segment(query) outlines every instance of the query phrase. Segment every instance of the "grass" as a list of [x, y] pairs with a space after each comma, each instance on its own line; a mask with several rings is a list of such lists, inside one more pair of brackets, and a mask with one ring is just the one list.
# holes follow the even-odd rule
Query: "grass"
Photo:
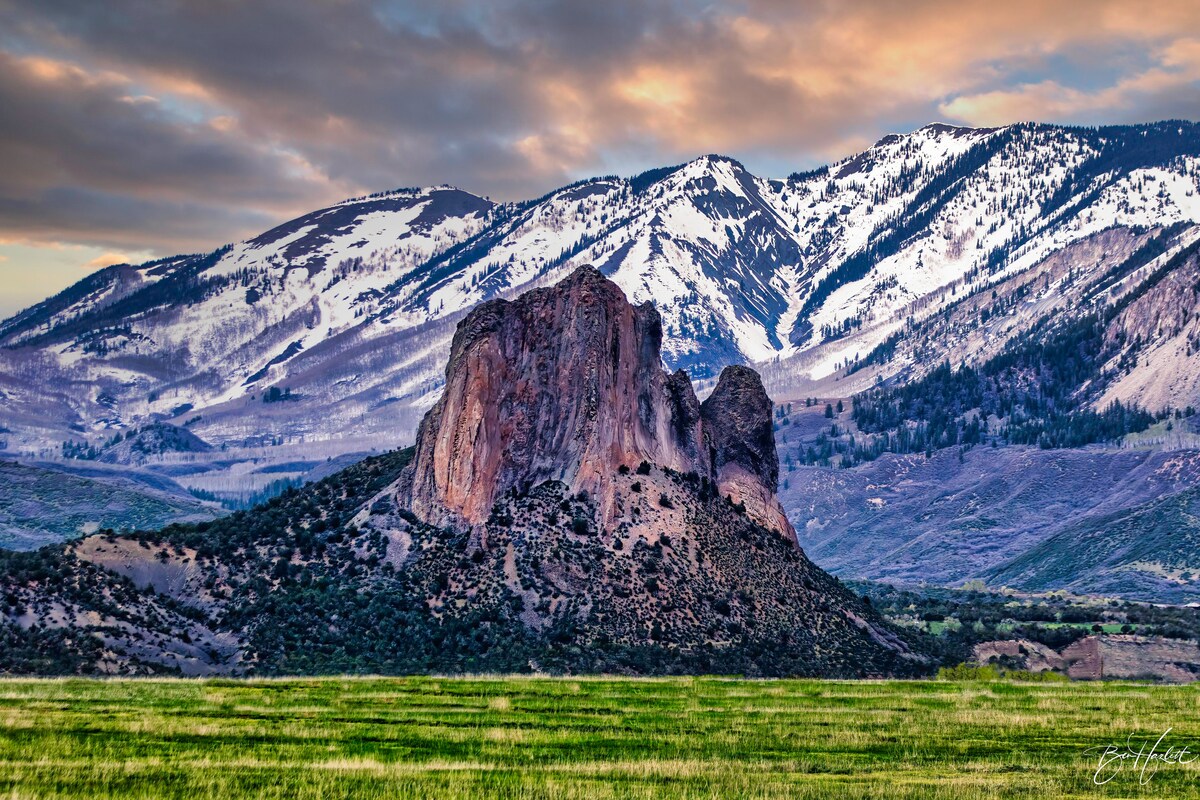
[[[1082, 629], [1088, 632], [1093, 632], [1095, 625], [1099, 624], [1103, 633], [1110, 634], [1118, 634], [1122, 632], [1123, 623], [1099, 623], [1095, 622], [1079, 623], [1055, 622], [1037, 623], [1042, 627], [1049, 629], [1070, 628]], [[1145, 626], [1131, 625], [1132, 633], [1137, 633], [1139, 627]]]
[[1133, 684], [1037, 684], [928, 681], [918, 682], [754, 681], [712, 678], [632, 679], [461, 678], [261, 680], [0, 680], [0, 797], [7, 798], [469, 798], [993, 798], [1200, 797], [1200, 763], [1163, 765], [1144, 787], [1130, 766], [1103, 787], [1092, 783], [1097, 757], [1083, 752], [1090, 747], [1156, 738], [1170, 726], [1169, 744], [1200, 746], [1200, 692], [1196, 688]]
[[[1055, 630], [1060, 629], [1077, 629], [1090, 633], [1095, 632], [1095, 627], [1098, 623], [1104, 634], [1117, 634], [1124, 633], [1125, 623], [1102, 623], [1088, 622], [1084, 623], [1039, 621], [1031, 623], [1000, 623], [995, 626], [995, 630], [1008, 633], [1028, 624], [1035, 625], [1040, 628]], [[945, 621], [921, 621], [915, 625], [934, 635], [941, 635], [961, 629], [961, 621], [952, 618]], [[1128, 633], [1139, 633], [1148, 626], [1143, 625], [1131, 624]]]
[[[1054, 630], [1061, 629], [1078, 629], [1090, 633], [1094, 632], [1095, 625], [1099, 624], [1102, 632], [1108, 634], [1121, 634], [1124, 623], [1070, 622], [1039, 621], [1032, 624], [1042, 628]], [[1021, 626], [1021, 624], [1009, 623], [1002, 623], [995, 626], [998, 631], [1010, 632]], [[1143, 628], [1147, 626], [1134, 624], [1129, 626], [1132, 633], [1139, 633], [1139, 628]], [[930, 623], [930, 632], [941, 633], [945, 628], [935, 631], [932, 627], [935, 623]]]
[[942, 621], [928, 621], [922, 623], [928, 632], [934, 635], [941, 635], [949, 631], [957, 630], [961, 628], [961, 623], [956, 619]]

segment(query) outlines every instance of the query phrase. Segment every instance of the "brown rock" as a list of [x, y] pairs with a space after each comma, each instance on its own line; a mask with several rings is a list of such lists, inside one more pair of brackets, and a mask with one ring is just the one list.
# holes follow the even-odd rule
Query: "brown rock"
[[727, 368], [712, 396], [701, 406], [684, 371], [669, 376], [661, 366], [662, 322], [652, 303], [633, 308], [619, 288], [591, 266], [583, 267], [554, 287], [531, 291], [513, 301], [495, 300], [479, 306], [461, 322], [452, 343], [444, 394], [419, 427], [414, 461], [401, 481], [399, 500], [425, 521], [440, 525], [478, 525], [488, 519], [496, 499], [510, 490], [522, 492], [547, 480], [563, 481], [573, 492], [585, 491], [597, 498], [604, 523], [611, 523], [617, 511], [615, 475], [621, 466], [634, 467], [643, 461], [682, 472], [693, 471], [715, 482], [756, 520], [793, 538], [794, 533], [774, 495], [779, 468], [771, 431], [771, 403], [757, 374], [745, 367]]
[[1067, 675], [1076, 680], [1127, 679], [1187, 683], [1195, 681], [1200, 677], [1200, 652], [1195, 641], [1133, 635], [1099, 635], [1086, 637], [1065, 648], [1061, 654], [1067, 666]]
[[767, 395], [758, 372], [743, 366], [729, 366], [724, 369], [713, 392], [701, 406], [701, 416], [707, 447], [707, 472], [716, 481], [721, 492], [737, 503], [744, 503], [749, 514], [763, 524], [786, 533], [794, 538], [794, 532], [777, 497], [779, 466], [772, 425], [773, 403]]
[[1006, 663], [1015, 668], [1036, 672], [1064, 670], [1067, 664], [1060, 654], [1046, 645], [1026, 639], [998, 640], [979, 643], [973, 647], [973, 660], [982, 665]]

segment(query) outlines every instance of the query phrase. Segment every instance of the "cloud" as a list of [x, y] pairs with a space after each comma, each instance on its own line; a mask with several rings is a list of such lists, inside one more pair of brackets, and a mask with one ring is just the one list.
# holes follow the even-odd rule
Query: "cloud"
[[194, 121], [182, 113], [165, 110], [162, 103], [130, 92], [134, 81], [118, 72], [86, 69], [74, 62], [0, 52], [0, 162], [6, 166], [0, 178], [0, 237], [30, 240], [60, 239], [132, 246], [216, 245], [229, 233], [249, 234], [266, 219], [341, 195], [350, 185], [340, 186], [284, 149], [233, 136], [207, 121]]
[[1200, 116], [1200, 7], [1191, 0], [1133, 4], [1119, 0], [1010, 1], [884, 0], [861, 2], [759, 0], [639, 2], [635, 0], [458, 0], [434, 4], [357, 0], [320, 3], [128, 0], [0, 0], [0, 160], [0, 238], [81, 242], [121, 251], [149, 248], [159, 253], [209, 248], [346, 195], [398, 186], [447, 182], [504, 199], [525, 198], [589, 173], [632, 172], [710, 152], [728, 152], [762, 172], [780, 173], [840, 157], [888, 132], [910, 130], [940, 117], [981, 126], [1033, 119], [1092, 122]]
[[4, 289], [0, 293], [0, 319], [38, 302], [79, 280], [84, 269], [94, 269], [119, 261], [140, 263], [152, 257], [149, 253], [133, 251], [106, 254], [100, 249], [78, 245], [67, 245], [58, 243], [32, 244], [0, 240], [0, 271]]
[[130, 263], [132, 257], [125, 253], [109, 251], [87, 261], [82, 266], [90, 271], [118, 264], [125, 264]]
[[1133, 110], [1152, 107], [1163, 98], [1172, 98], [1178, 113], [1171, 116], [1195, 117], [1200, 108], [1196, 102], [1198, 82], [1200, 78], [1200, 39], [1184, 39], [1171, 42], [1153, 53], [1153, 67], [1120, 78], [1108, 85], [1088, 91], [1064, 85], [1054, 80], [1023, 84], [1013, 88], [959, 96], [939, 107], [951, 118], [973, 125], [996, 125], [1018, 120], [1086, 122], [1124, 121]]

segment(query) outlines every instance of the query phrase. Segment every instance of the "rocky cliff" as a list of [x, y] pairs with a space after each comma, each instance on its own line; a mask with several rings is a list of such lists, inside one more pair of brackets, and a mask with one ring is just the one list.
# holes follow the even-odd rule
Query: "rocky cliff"
[[667, 374], [660, 365], [661, 323], [653, 306], [632, 307], [618, 288], [593, 268], [582, 268], [558, 285], [529, 293], [514, 301], [486, 303], [457, 327], [443, 397], [422, 422], [416, 448], [370, 459], [256, 508], [208, 524], [121, 535], [109, 532], [0, 562], [0, 667], [15, 671], [236, 673], [526, 671], [657, 674], [698, 673], [864, 677], [922, 674], [932, 665], [872, 608], [805, 557], [775, 498], [778, 467], [771, 432], [771, 403], [754, 371], [730, 367], [702, 405], [685, 373]]
[[744, 504], [750, 516], [767, 526], [794, 536], [794, 531], [777, 497], [779, 465], [772, 423], [773, 405], [757, 372], [743, 366], [731, 366], [722, 371], [717, 387], [699, 408], [707, 449], [707, 471], [722, 493], [734, 503]]
[[401, 503], [432, 524], [477, 525], [488, 519], [496, 499], [511, 489], [523, 491], [546, 481], [562, 481], [572, 493], [585, 492], [597, 498], [604, 524], [613, 525], [620, 511], [614, 479], [619, 472], [647, 463], [707, 479], [735, 504], [743, 503], [753, 519], [794, 539], [794, 533], [776, 497], [778, 463], [772, 431], [772, 405], [756, 372], [744, 367], [727, 367], [710, 397], [700, 405], [686, 372], [667, 373], [661, 365], [662, 324], [652, 303], [632, 307], [621, 290], [592, 266], [582, 267], [554, 287], [534, 290], [511, 302], [497, 299], [479, 306], [458, 325], [452, 344], [443, 396], [421, 423], [414, 462], [400, 486]]

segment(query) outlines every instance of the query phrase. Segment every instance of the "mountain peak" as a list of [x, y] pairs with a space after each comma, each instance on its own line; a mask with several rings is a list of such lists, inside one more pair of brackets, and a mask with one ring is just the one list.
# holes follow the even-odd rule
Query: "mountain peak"
[[917, 132], [938, 135], [948, 135], [957, 137], [989, 132], [997, 129], [995, 128], [977, 128], [969, 126], [960, 126], [942, 122], [932, 122], [920, 128]]
[[477, 197], [472, 193], [450, 184], [444, 184], [407, 187], [401, 187], [348, 198], [333, 204], [333, 207], [350, 205], [374, 201], [401, 198], [424, 198], [440, 192], [456, 192]]
[[739, 170], [745, 170], [744, 165], [738, 160], [732, 157], [726, 155], [714, 153], [710, 153], [695, 158], [691, 163], [695, 163], [711, 165], [717, 165], [724, 164], [729, 165]]
[[740, 161], [728, 156], [717, 154], [706, 154], [693, 159], [685, 164], [682, 171], [691, 175], [702, 174], [724, 173], [732, 175], [748, 174], [746, 168]]

